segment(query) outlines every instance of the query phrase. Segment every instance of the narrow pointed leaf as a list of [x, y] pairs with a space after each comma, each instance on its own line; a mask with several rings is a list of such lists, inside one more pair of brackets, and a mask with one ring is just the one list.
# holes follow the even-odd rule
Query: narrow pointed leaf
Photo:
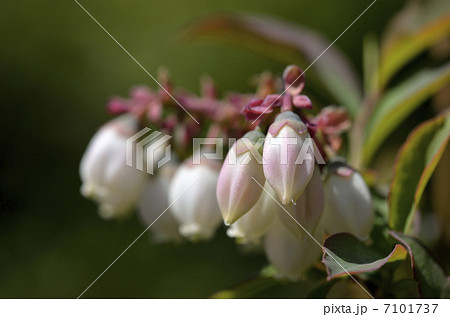
[[[361, 99], [361, 93], [360, 80], [347, 58], [334, 46], [328, 47], [331, 43], [320, 35], [305, 27], [292, 24], [269, 17], [245, 14], [235, 14], [231, 15], [216, 15], [200, 20], [187, 30], [186, 35], [191, 38], [203, 37], [223, 40], [231, 44], [255, 51], [283, 63], [297, 63], [305, 69], [314, 61], [314, 65], [308, 72], [309, 77], [311, 72], [316, 72], [319, 80], [317, 83], [322, 83], [337, 101], [347, 108], [351, 114], [355, 114]], [[320, 56], [325, 51], [324, 55]]]
[[366, 129], [363, 151], [363, 160], [367, 165], [371, 160], [381, 145], [386, 139], [401, 123], [405, 119], [426, 100], [443, 88], [450, 80], [450, 62], [448, 64], [437, 69], [421, 71], [398, 86], [388, 91], [380, 101]]
[[322, 261], [325, 265], [327, 270], [329, 280], [349, 274], [356, 274], [366, 272], [371, 272], [377, 270], [387, 263], [405, 259], [407, 255], [405, 248], [398, 243], [388, 255], [382, 254], [379, 251], [369, 247], [352, 235], [345, 233], [340, 233], [331, 236], [324, 242], [324, 253]]
[[410, 1], [407, 5], [392, 21], [392, 22], [386, 30], [384, 40], [382, 44], [381, 57], [380, 81], [382, 86], [385, 86], [390, 79], [394, 75], [409, 62], [426, 49], [434, 45], [445, 38], [450, 35], [450, 7], [447, 0], [428, 0], [426, 1]]
[[379, 48], [376, 36], [373, 34], [369, 34], [364, 37], [363, 42], [363, 59], [364, 81], [364, 89], [366, 93], [371, 93], [375, 92], [379, 90], [378, 76], [379, 66]]
[[398, 231], [407, 232], [410, 228], [413, 217], [422, 196], [424, 189], [443, 153], [450, 137], [450, 111], [444, 114], [423, 123], [412, 131], [398, 153], [395, 166], [394, 175], [390, 190], [389, 199], [389, 224], [392, 229]]

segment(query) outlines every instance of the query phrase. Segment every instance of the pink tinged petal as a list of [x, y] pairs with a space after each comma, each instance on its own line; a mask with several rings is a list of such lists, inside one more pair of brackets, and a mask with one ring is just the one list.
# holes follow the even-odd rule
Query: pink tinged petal
[[272, 107], [276, 107], [281, 105], [282, 103], [282, 95], [272, 94], [265, 97], [263, 102], [261, 105], [262, 108]]
[[114, 97], [108, 102], [106, 107], [108, 112], [109, 113], [113, 115], [117, 115], [125, 113], [129, 111], [130, 110], [130, 106], [128, 102], [122, 98]]
[[248, 120], [253, 120], [257, 119], [263, 115], [272, 113], [274, 108], [280, 106], [282, 102], [282, 98], [281, 95], [276, 95], [275, 94], [266, 96], [264, 99], [252, 99], [242, 111], [247, 121]]
[[283, 76], [284, 84], [286, 91], [286, 93], [292, 95], [290, 96], [294, 96], [300, 94], [303, 89], [305, 84], [305, 80], [304, 73], [302, 69], [295, 65], [289, 65], [284, 71]]
[[[219, 177], [217, 185], [217, 198], [224, 222], [228, 225], [231, 224], [241, 217], [254, 206], [261, 194], [262, 188], [254, 181], [256, 180], [261, 184], [265, 182], [264, 172], [262, 166], [262, 161], [258, 161], [259, 152], [255, 151], [257, 141], [264, 138], [263, 134], [255, 131], [251, 131], [233, 145], [228, 154], [223, 164]], [[244, 138], [251, 143], [244, 143]]]
[[213, 80], [209, 77], [203, 77], [201, 81], [201, 90], [202, 96], [211, 99], [216, 99], [218, 94], [217, 92], [217, 88]]
[[263, 157], [265, 163], [263, 164], [264, 174], [268, 182], [276, 192], [278, 197], [284, 205], [290, 204], [299, 198], [313, 175], [315, 163], [314, 157], [310, 155], [306, 157], [299, 163], [298, 159], [302, 151], [302, 147], [305, 139], [309, 137], [306, 125], [304, 125], [296, 115], [291, 112], [284, 112], [278, 116], [276, 121], [271, 125], [265, 141]]
[[299, 238], [305, 234], [303, 228], [310, 233], [314, 233], [322, 215], [324, 204], [324, 191], [323, 184], [318, 167], [316, 167], [313, 175], [304, 192], [297, 201], [293, 204], [285, 207], [286, 211], [280, 208], [278, 213], [281, 221], [290, 232]]
[[161, 102], [157, 100], [153, 100], [155, 101], [150, 102], [147, 109], [147, 118], [148, 118], [150, 122], [157, 123], [158, 123], [161, 121], [162, 117], [163, 106]]
[[307, 126], [303, 122], [298, 115], [290, 111], [285, 111], [278, 115], [275, 120], [270, 126], [268, 131], [274, 136], [276, 136], [284, 126], [288, 126], [292, 129], [298, 134], [301, 135], [308, 131]]
[[322, 109], [316, 118], [315, 122], [320, 130], [327, 134], [340, 134], [349, 129], [351, 125], [351, 121], [347, 113], [344, 108], [338, 107], [330, 106]]
[[312, 109], [313, 107], [311, 100], [307, 96], [303, 95], [296, 95], [298, 96], [293, 96], [292, 101], [293, 105], [298, 108], [305, 109]]
[[263, 105], [264, 100], [262, 99], [252, 99], [247, 105], [247, 106], [243, 108], [242, 113], [245, 117], [245, 119], [249, 121], [258, 119], [262, 114], [268, 114], [272, 112], [272, 108]]
[[342, 177], [347, 178], [351, 177], [354, 173], [355, 171], [349, 167], [345, 166], [339, 166], [341, 167], [337, 167], [335, 171], [336, 174]]
[[334, 152], [336, 153], [341, 149], [343, 142], [342, 138], [339, 135], [335, 134], [328, 134], [330, 135], [325, 135], [326, 141]]
[[148, 87], [144, 86], [139, 86], [131, 89], [130, 94], [130, 96], [134, 102], [147, 102], [153, 98], [154, 98], [155, 94], [155, 93], [151, 91]]

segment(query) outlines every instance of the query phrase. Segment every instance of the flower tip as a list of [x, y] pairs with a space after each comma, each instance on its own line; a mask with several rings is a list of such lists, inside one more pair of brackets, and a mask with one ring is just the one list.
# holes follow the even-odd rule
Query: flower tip
[[293, 198], [290, 197], [292, 196], [284, 195], [283, 195], [281, 199], [282, 204], [285, 205], [289, 205], [294, 202]]
[[85, 183], [81, 186], [80, 190], [80, 194], [81, 193], [83, 197], [88, 198], [93, 198], [94, 196], [95, 191], [94, 191], [93, 187], [86, 183]]
[[232, 217], [231, 214], [229, 214], [225, 217], [224, 218], [224, 224], [227, 226], [229, 226], [233, 224], [238, 218], [236, 217]]

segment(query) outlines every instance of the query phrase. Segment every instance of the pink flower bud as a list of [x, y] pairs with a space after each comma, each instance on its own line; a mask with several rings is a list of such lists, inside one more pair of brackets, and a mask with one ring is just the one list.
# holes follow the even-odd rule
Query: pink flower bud
[[131, 115], [122, 115], [100, 128], [92, 138], [81, 160], [80, 167], [80, 174], [82, 182], [81, 192], [84, 196], [95, 200], [99, 205], [99, 212], [102, 217], [107, 218], [119, 218], [131, 213], [145, 185], [147, 178], [147, 174], [126, 165], [126, 140], [135, 133], [137, 132], [137, 119]]
[[263, 236], [265, 235], [275, 221], [277, 210], [279, 207], [272, 197], [276, 197], [272, 188], [265, 182], [264, 188], [257, 202], [250, 210], [250, 211], [233, 223], [227, 231], [227, 236], [238, 239], [238, 243], [253, 245], [259, 245]]
[[312, 143], [306, 126], [297, 115], [289, 111], [287, 111], [280, 114], [275, 121], [269, 128], [264, 147], [263, 157], [265, 162], [263, 166], [265, 176], [268, 182], [272, 187], [283, 204], [286, 205], [296, 201], [300, 197], [313, 174], [315, 164], [314, 153], [308, 152], [308, 146], [303, 146], [307, 138]]
[[329, 168], [329, 172], [325, 180], [325, 205], [324, 214], [322, 218], [321, 225], [327, 234], [333, 234], [341, 232], [346, 232], [351, 234], [363, 241], [368, 238], [373, 226], [374, 211], [373, 211], [370, 192], [361, 175], [357, 172], [342, 163], [336, 165]]
[[234, 143], [225, 160], [221, 169], [217, 185], [217, 198], [224, 221], [228, 225], [233, 223], [247, 212], [254, 206], [261, 194], [262, 189], [256, 182], [263, 184], [265, 180], [262, 164], [262, 158], [259, 151], [265, 136], [260, 132], [251, 131], [241, 139]]
[[[281, 224], [280, 220], [276, 221], [267, 234], [264, 240], [264, 248], [267, 259], [276, 268], [276, 277], [280, 279], [298, 280], [303, 277], [305, 272], [315, 263], [318, 262], [322, 248], [313, 239], [305, 234], [301, 238], [297, 238]], [[316, 240], [321, 241], [321, 237], [315, 235]]]
[[219, 207], [215, 196], [216, 190], [216, 186], [219, 173], [219, 167], [213, 165], [209, 160], [199, 165], [192, 165], [192, 158], [189, 158], [182, 164], [178, 168], [169, 185], [169, 204], [172, 204], [170, 211], [175, 218], [180, 224], [179, 232], [183, 236], [191, 240], [210, 239], [221, 222], [221, 217]]
[[304, 231], [299, 224], [301, 224], [305, 230], [311, 233], [314, 233], [322, 215], [324, 204], [324, 189], [318, 166], [316, 167], [313, 175], [305, 190], [296, 203], [285, 207], [286, 211], [278, 207], [279, 212], [278, 213], [282, 222], [289, 231], [297, 237], [304, 235]]

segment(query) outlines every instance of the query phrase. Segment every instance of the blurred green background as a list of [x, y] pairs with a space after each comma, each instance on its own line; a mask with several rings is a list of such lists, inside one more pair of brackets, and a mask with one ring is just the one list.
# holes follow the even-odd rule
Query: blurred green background
[[[109, 119], [104, 106], [110, 95], [126, 96], [130, 87], [137, 84], [157, 85], [71, 0], [11, 1], [0, 0], [0, 7], [0, 96], [1, 100], [0, 139], [0, 297], [51, 297], [76, 298], [144, 229], [135, 217], [124, 221], [105, 221], [99, 218], [94, 204], [80, 196], [78, 169], [79, 161], [90, 138], [99, 126]], [[183, 43], [178, 36], [185, 26], [198, 17], [219, 12], [246, 12], [270, 14], [314, 28], [332, 42], [372, 1], [350, 0], [278, 0], [243, 0], [153, 1], [136, 0], [120, 1], [80, 0], [95, 18], [154, 75], [161, 65], [169, 69], [176, 85], [198, 92], [198, 79], [205, 74], [211, 75], [222, 91], [231, 90], [250, 92], [249, 77], [265, 70], [280, 73], [285, 66], [244, 51], [208, 42]], [[188, 297], [208, 297], [214, 292], [240, 282], [258, 272], [265, 263], [264, 257], [259, 255], [243, 255], [222, 228], [213, 241], [194, 245], [164, 246], [151, 244], [146, 236], [140, 239], [83, 297]], [[370, 32], [380, 34], [387, 20], [403, 5], [404, 1], [379, 0], [336, 44], [345, 52], [359, 69], [363, 34]], [[267, 296], [298, 297], [302, 287], [294, 286], [275, 290]]]

